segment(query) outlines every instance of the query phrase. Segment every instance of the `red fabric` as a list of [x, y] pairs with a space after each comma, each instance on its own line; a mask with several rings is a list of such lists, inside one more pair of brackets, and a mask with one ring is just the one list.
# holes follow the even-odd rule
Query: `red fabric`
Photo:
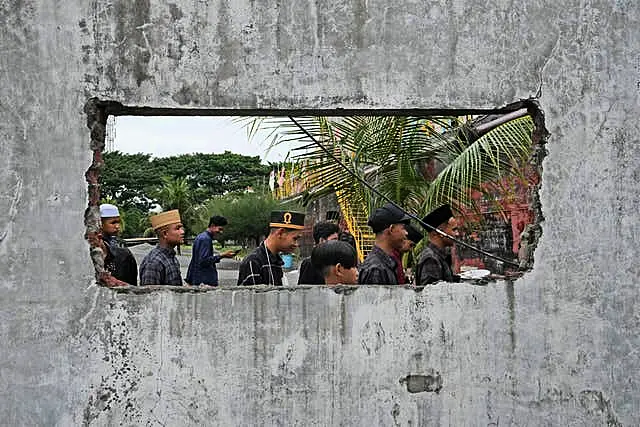
[[397, 264], [396, 273], [398, 281], [398, 284], [401, 285], [405, 284], [405, 278], [403, 265], [402, 260], [400, 253], [394, 250], [391, 255], [394, 260], [395, 260]]

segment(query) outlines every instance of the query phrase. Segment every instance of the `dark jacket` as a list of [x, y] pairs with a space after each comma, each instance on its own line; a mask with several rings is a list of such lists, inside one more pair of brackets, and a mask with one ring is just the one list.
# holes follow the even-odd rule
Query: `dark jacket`
[[207, 229], [196, 237], [193, 243], [191, 260], [189, 264], [185, 281], [189, 284], [194, 285], [204, 284], [214, 286], [218, 286], [218, 273], [215, 264], [219, 262], [221, 257], [213, 252], [213, 236]]
[[253, 252], [243, 259], [239, 268], [238, 285], [265, 285], [282, 286], [283, 271], [282, 267], [284, 262], [279, 255], [271, 253], [266, 247], [263, 241]]
[[398, 285], [397, 270], [398, 265], [396, 261], [377, 246], [374, 246], [365, 259], [360, 268], [358, 282], [362, 285]]
[[106, 270], [108, 271], [117, 279], [127, 283], [133, 286], [137, 286], [137, 263], [130, 250], [125, 247], [111, 246], [105, 241], [105, 245], [107, 252], [105, 255], [104, 265]]
[[124, 240], [117, 236], [103, 236], [103, 239], [107, 245], [111, 246], [109, 247], [127, 248], [126, 243]]
[[317, 285], [321, 285], [325, 284], [324, 278], [320, 272], [315, 268], [311, 262], [311, 258], [305, 258], [302, 262], [299, 270], [299, 274], [298, 285], [306, 284]]
[[421, 252], [415, 271], [415, 284], [418, 286], [424, 286], [438, 281], [459, 282], [459, 276], [453, 274], [451, 266], [451, 259], [444, 250], [439, 248], [431, 243]]

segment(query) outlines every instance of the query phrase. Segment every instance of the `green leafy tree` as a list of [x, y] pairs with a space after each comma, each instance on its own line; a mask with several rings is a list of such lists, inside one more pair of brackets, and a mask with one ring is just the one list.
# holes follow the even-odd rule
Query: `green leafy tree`
[[213, 197], [231, 192], [242, 191], [250, 187], [258, 191], [265, 187], [270, 167], [262, 164], [259, 156], [246, 156], [229, 152], [221, 154], [190, 154], [160, 158], [154, 158], [149, 154], [125, 154], [118, 151], [104, 153], [105, 165], [101, 173], [101, 192], [103, 198], [108, 198], [120, 207], [136, 207], [145, 213], [159, 203], [164, 208], [169, 205], [173, 206], [178, 188], [168, 188], [163, 192], [162, 187], [167, 186], [167, 182], [163, 177], [180, 180], [182, 187], [180, 191], [189, 193], [189, 197], [192, 202], [202, 203]]
[[117, 151], [103, 153], [103, 158], [105, 165], [101, 171], [100, 182], [101, 198], [111, 199], [120, 207], [134, 206], [145, 212], [156, 203], [151, 194], [161, 183], [161, 175], [157, 171], [150, 154], [125, 154]]
[[232, 193], [210, 199], [198, 209], [197, 230], [203, 230], [207, 227], [209, 219], [212, 215], [221, 215], [227, 218], [229, 223], [225, 228], [222, 237], [226, 240], [233, 240], [246, 246], [260, 243], [260, 239], [267, 235], [269, 227], [270, 212], [277, 209], [296, 210], [303, 210], [300, 206], [291, 202], [284, 203], [274, 199], [269, 192], [247, 192], [243, 193]]
[[222, 154], [206, 154], [200, 153], [154, 159], [154, 163], [162, 175], [180, 178], [185, 178], [196, 200], [205, 200], [215, 195], [221, 195], [229, 192], [242, 191], [249, 187], [257, 188], [265, 184], [266, 178], [269, 172], [268, 166], [262, 165], [259, 156], [245, 156], [227, 151]]
[[166, 176], [162, 178], [162, 185], [156, 193], [155, 191], [155, 197], [164, 211], [176, 209], [180, 211], [181, 218], [185, 227], [185, 232], [188, 236], [194, 231], [189, 227], [192, 223], [192, 218], [194, 213], [193, 198], [190, 188], [185, 178], [174, 178]]
[[129, 206], [121, 209], [121, 218], [123, 221], [124, 227], [122, 230], [122, 237], [125, 238], [142, 237], [146, 228], [150, 226], [149, 216], [142, 210], [134, 206]]

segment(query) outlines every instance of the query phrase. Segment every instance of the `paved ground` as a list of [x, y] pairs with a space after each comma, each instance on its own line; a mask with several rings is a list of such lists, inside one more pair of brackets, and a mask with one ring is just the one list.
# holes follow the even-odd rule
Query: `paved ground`
[[[231, 286], [236, 285], [240, 260], [230, 259], [222, 259], [217, 265], [220, 285], [227, 286]], [[144, 257], [154, 246], [147, 244], [141, 244], [129, 248], [136, 259], [139, 266]], [[191, 256], [187, 256], [183, 251], [183, 255], [178, 255], [177, 257], [181, 266], [182, 277], [185, 278], [190, 260], [191, 260]], [[296, 268], [289, 271], [285, 271], [285, 278], [288, 282], [288, 285], [292, 286], [297, 284], [298, 276], [299, 272], [296, 265]]]

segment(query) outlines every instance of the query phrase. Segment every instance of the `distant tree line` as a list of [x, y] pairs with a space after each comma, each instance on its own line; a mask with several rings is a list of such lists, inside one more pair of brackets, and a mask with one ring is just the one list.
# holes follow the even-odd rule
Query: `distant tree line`
[[139, 237], [149, 233], [149, 211], [159, 205], [164, 210], [179, 209], [188, 235], [193, 235], [205, 229], [212, 214], [225, 215], [231, 222], [225, 230], [225, 238], [253, 245], [266, 232], [269, 211], [280, 203], [272, 198], [267, 186], [268, 175], [273, 166], [261, 164], [259, 156], [246, 156], [229, 152], [221, 154], [188, 154], [154, 159], [151, 154], [127, 154], [117, 151], [104, 153], [104, 167], [101, 174], [101, 193], [103, 201], [110, 201], [119, 207], [124, 225], [122, 237]]

